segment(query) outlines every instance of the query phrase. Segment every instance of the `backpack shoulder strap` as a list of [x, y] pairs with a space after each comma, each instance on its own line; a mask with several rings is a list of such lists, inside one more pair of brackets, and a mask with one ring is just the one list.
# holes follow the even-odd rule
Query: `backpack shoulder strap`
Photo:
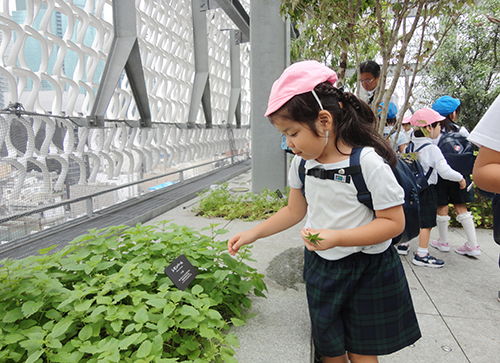
[[[425, 174], [425, 178], [428, 180], [431, 174], [432, 174], [433, 168], [434, 167], [430, 167], [427, 173]], [[419, 148], [416, 148], [418, 149], [414, 151], [417, 152], [426, 147], [427, 146], [431, 145], [431, 143], [424, 143], [426, 144], [422, 144]]]
[[[363, 177], [362, 170], [361, 172], [351, 175], [354, 184], [356, 188], [358, 193], [357, 198], [359, 202], [365, 205], [373, 211], [373, 203], [370, 191], [368, 190], [367, 186]], [[350, 157], [350, 167], [360, 165], [360, 155], [363, 148], [362, 147], [358, 147], [352, 149]]]
[[414, 147], [415, 145], [413, 141], [410, 141], [406, 147], [405, 149], [405, 153], [410, 153], [414, 151]]
[[298, 171], [299, 178], [302, 183], [302, 186], [301, 190], [304, 197], [305, 195], [305, 175], [306, 177], [305, 168], [306, 159], [301, 159], [299, 166]]
[[417, 152], [426, 147], [427, 146], [431, 145], [431, 143], [427, 143], [423, 144], [414, 151]]

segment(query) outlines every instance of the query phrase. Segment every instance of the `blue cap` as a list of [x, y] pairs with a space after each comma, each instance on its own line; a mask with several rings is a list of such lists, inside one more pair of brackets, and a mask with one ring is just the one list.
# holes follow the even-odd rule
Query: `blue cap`
[[432, 106], [432, 109], [438, 112], [440, 115], [445, 117], [449, 115], [455, 111], [461, 103], [460, 100], [447, 95], [446, 95], [437, 99]]
[[[390, 102], [387, 116], [388, 119], [396, 118], [396, 115], [398, 111], [396, 105], [392, 102]], [[379, 117], [384, 103], [382, 102], [380, 105], [378, 112]]]

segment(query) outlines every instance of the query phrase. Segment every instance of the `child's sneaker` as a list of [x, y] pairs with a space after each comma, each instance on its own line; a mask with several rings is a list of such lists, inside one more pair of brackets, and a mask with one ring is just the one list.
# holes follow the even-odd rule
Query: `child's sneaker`
[[472, 248], [466, 243], [464, 245], [456, 249], [455, 252], [462, 255], [465, 255], [473, 257], [482, 255], [481, 254], [481, 251], [479, 250], [479, 246]]
[[446, 242], [446, 243], [441, 242], [440, 238], [438, 238], [430, 243], [432, 247], [433, 247], [443, 252], [449, 252], [450, 250], [449, 243]]
[[418, 266], [424, 266], [434, 268], [440, 268], [444, 266], [444, 261], [433, 257], [428, 254], [426, 256], [422, 257], [415, 253], [413, 258], [412, 263]]
[[409, 248], [409, 244], [399, 244], [401, 245], [397, 245], [396, 248], [399, 255], [408, 255]]

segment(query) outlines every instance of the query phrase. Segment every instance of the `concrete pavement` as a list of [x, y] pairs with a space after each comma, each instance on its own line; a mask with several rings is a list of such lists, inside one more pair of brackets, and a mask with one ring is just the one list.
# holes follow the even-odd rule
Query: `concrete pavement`
[[[380, 363], [435, 363], [489, 363], [500, 362], [500, 303], [497, 298], [500, 287], [500, 271], [498, 264], [500, 248], [492, 239], [492, 231], [479, 229], [476, 234], [483, 255], [474, 258], [459, 255], [453, 251], [467, 240], [462, 229], [450, 229], [449, 240], [452, 251], [445, 253], [429, 247], [433, 255], [445, 261], [445, 266], [440, 269], [415, 266], [410, 262], [418, 244], [417, 240], [410, 241], [410, 255], [401, 257], [409, 284], [423, 337], [415, 345], [379, 359]], [[236, 357], [240, 363], [311, 363], [310, 325], [305, 294], [305, 288], [301, 278], [302, 243], [299, 234], [302, 222], [291, 229], [256, 242], [252, 247], [252, 266], [265, 275], [265, 281], [269, 291], [266, 298], [254, 297], [251, 312], [258, 314], [247, 321], [247, 325], [231, 330], [239, 337], [240, 345]], [[226, 240], [234, 233], [250, 228], [259, 222], [232, 221], [196, 217], [192, 211], [198, 197], [151, 220], [147, 224], [162, 220], [172, 220], [176, 223], [196, 228], [206, 227], [213, 223], [219, 223], [230, 232], [219, 237]], [[230, 187], [248, 187], [251, 191], [251, 173], [248, 171], [231, 180]], [[437, 230], [433, 229], [431, 238], [437, 238]]]

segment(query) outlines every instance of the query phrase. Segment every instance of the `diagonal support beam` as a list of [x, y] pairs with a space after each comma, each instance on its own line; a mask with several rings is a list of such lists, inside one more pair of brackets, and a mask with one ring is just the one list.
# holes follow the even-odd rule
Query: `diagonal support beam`
[[140, 117], [140, 127], [151, 127], [151, 116], [147, 92], [137, 36], [136, 23], [136, 15], [135, 0], [113, 0], [113, 12], [114, 36], [109, 54], [99, 85], [95, 102], [88, 120], [90, 126], [99, 127], [104, 127], [104, 115], [124, 69], [131, 87], [132, 91]]
[[250, 17], [241, 4], [238, 0], [205, 0], [209, 9], [221, 8], [229, 17], [235, 24], [241, 32], [241, 43], [249, 42], [250, 36]]

